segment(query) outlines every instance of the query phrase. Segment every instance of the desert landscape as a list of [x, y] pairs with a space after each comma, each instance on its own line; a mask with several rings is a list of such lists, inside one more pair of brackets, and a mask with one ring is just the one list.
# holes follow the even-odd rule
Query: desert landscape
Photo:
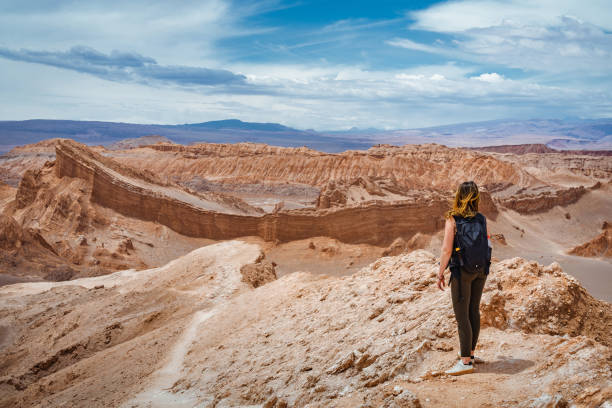
[[612, 408], [612, 8], [608, 1], [480, 0], [359, 1], [281, 0], [91, 1], [1, 0], [0, 5], [0, 408]]
[[[531, 145], [452, 149], [441, 144], [401, 145], [378, 144], [368, 149], [328, 153], [304, 147], [281, 147], [259, 143], [177, 144], [163, 137], [147, 136], [105, 146], [88, 146], [62, 137], [17, 147], [0, 158], [0, 284], [0, 406], [101, 406], [146, 407], [169, 406], [264, 406], [408, 407], [453, 406], [526, 407], [601, 406], [612, 403], [612, 212], [612, 154], [557, 150]], [[487, 216], [494, 260], [481, 305], [483, 328], [479, 353], [486, 361], [474, 375], [456, 378], [442, 374], [457, 354], [456, 328], [448, 292], [438, 292], [435, 279], [446, 210], [458, 183], [473, 179], [481, 188], [481, 212]], [[465, 386], [483, 390], [466, 400]]]

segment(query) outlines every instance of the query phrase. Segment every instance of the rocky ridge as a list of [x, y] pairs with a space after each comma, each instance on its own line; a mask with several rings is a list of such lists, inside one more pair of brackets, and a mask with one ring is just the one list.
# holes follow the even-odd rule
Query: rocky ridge
[[[88, 147], [63, 138], [15, 149], [11, 155], [45, 159], [42, 167], [26, 171], [17, 190], [7, 187], [0, 202], [7, 216], [14, 218], [24, 229], [35, 228], [62, 258], [67, 260], [78, 272], [75, 276], [91, 276], [128, 268], [142, 269], [167, 262], [170, 256], [177, 256], [207, 243], [200, 241], [258, 237], [274, 245], [321, 237], [336, 239], [350, 245], [375, 245], [382, 250], [398, 239], [405, 243], [393, 246], [389, 253], [435, 246], [444, 221], [442, 216], [452, 198], [449, 188], [454, 165], [467, 163], [473, 167], [456, 177], [472, 177], [479, 182], [489, 180], [481, 195], [481, 211], [493, 222], [501, 212], [504, 223], [517, 211], [521, 215], [547, 216], [582, 199], [586, 207], [590, 192], [598, 186], [604, 194], [607, 190], [609, 174], [604, 171], [608, 158], [567, 156], [569, 162], [563, 161], [558, 165], [569, 172], [581, 163], [586, 165], [584, 172], [573, 177], [568, 185], [550, 183], [543, 174], [536, 178], [534, 168], [515, 164], [516, 155], [478, 152], [435, 145], [396, 147], [382, 144], [365, 151], [349, 151], [339, 154], [329, 154], [305, 148], [285, 148], [252, 143], [185, 146], [167, 143], [116, 151]], [[179, 240], [194, 238], [176, 253], [168, 240], [171, 234]], [[580, 225], [579, 213], [565, 213], [568, 223]], [[192, 172], [217, 162], [216, 173], [205, 167], [205, 178]], [[565, 244], [563, 251], [587, 240], [587, 236]], [[149, 167], [151, 163], [166, 163], [169, 169]], [[178, 186], [177, 171], [188, 180]], [[346, 264], [355, 271], [355, 262], [347, 259]], [[54, 148], [55, 161], [46, 160]], [[601, 212], [602, 204], [593, 209]]]
[[[502, 180], [524, 187], [538, 184], [538, 180], [511, 163], [500, 161], [487, 154], [463, 149], [456, 149], [434, 144], [397, 146], [387, 145], [378, 145], [365, 151], [351, 150], [336, 154], [324, 153], [305, 148], [287, 148], [251, 143], [230, 144], [201, 144], [190, 146], [163, 144], [149, 146], [147, 150], [153, 149], [166, 154], [152, 155], [140, 150], [127, 157], [143, 167], [169, 178], [186, 181], [195, 174], [216, 180], [248, 182], [261, 181], [301, 183], [316, 186], [322, 186], [331, 180], [349, 182], [357, 177], [387, 178], [404, 189], [432, 189], [445, 190], [454, 189], [458, 182], [477, 177], [482, 186]], [[190, 159], [178, 161], [177, 157]]]
[[157, 143], [172, 143], [168, 138], [158, 135], [152, 135], [148, 136], [140, 136], [142, 137], [124, 139], [120, 141], [112, 143], [106, 146], [106, 149], [111, 150], [123, 150], [136, 148], [154, 144]]
[[[425, 250], [380, 259], [353, 275], [339, 278], [293, 273], [254, 288], [242, 281], [241, 269], [248, 264], [262, 262], [257, 246], [232, 241], [205, 247], [160, 268], [136, 273], [128, 271], [64, 283], [33, 283], [0, 288], [0, 326], [10, 328], [3, 349], [7, 358], [0, 369], [3, 404], [59, 406], [66, 403], [93, 406], [158, 406], [182, 403], [201, 406], [384, 406], [422, 407], [446, 405], [463, 397], [466, 384], [483, 390], [464, 402], [464, 406], [535, 406], [540, 400], [582, 407], [596, 406], [612, 399], [612, 304], [596, 300], [554, 263], [546, 267], [517, 257], [494, 264], [485, 289], [481, 308], [483, 326], [478, 354], [487, 361], [472, 375], [452, 379], [441, 373], [457, 358], [456, 329], [448, 292], [442, 293], [435, 287], [436, 259]], [[100, 315], [86, 312], [93, 309], [104, 312]]]
[[[168, 190], [173, 187], [157, 183], [151, 175], [144, 177], [133, 170], [125, 170], [124, 166], [106, 157], [102, 158], [84, 146], [68, 141], [61, 141], [58, 146], [56, 163], [52, 165], [58, 178], [80, 179], [90, 186], [91, 201], [124, 215], [163, 224], [184, 235], [217, 239], [226, 239], [244, 236], [259, 236], [269, 241], [289, 241], [317, 236], [336, 238], [344, 242], [388, 244], [397, 236], [409, 237], [418, 232], [426, 233], [438, 231], [443, 220], [440, 216], [447, 205], [448, 197], [432, 191], [398, 200], [372, 200], [341, 208], [281, 210], [271, 214], [261, 214], [237, 200], [220, 209], [225, 202], [202, 203], [202, 198], [188, 191]], [[27, 176], [22, 184], [23, 190], [18, 196], [30, 197], [17, 202], [30, 202], [35, 190], [28, 181], [31, 177]]]
[[612, 223], [605, 221], [602, 226], [602, 232], [598, 236], [583, 244], [573, 248], [568, 251], [569, 254], [587, 257], [612, 257]]
[[[444, 194], [453, 190], [459, 182], [472, 179], [491, 194], [496, 205], [510, 208], [522, 214], [542, 212], [558, 205], [566, 205], [576, 201], [583, 194], [585, 186], [591, 186], [595, 180], [606, 182], [612, 178], [612, 161], [609, 156], [596, 157], [565, 154], [527, 155], [488, 153], [468, 149], [454, 148], [433, 144], [396, 146], [378, 145], [365, 151], [348, 151], [334, 154], [320, 152], [305, 148], [285, 148], [252, 143], [204, 144], [186, 146], [171, 144], [158, 144], [115, 156], [122, 163], [136, 163], [178, 183], [192, 185], [194, 177], [209, 179], [218, 184], [225, 183], [239, 189], [241, 185], [297, 183], [318, 187], [322, 190], [317, 205], [322, 207], [344, 205], [343, 196], [351, 196], [346, 203], [354, 203], [380, 196], [387, 200], [414, 192], [431, 190]], [[382, 182], [378, 192], [371, 195], [372, 189]], [[380, 188], [391, 188], [381, 195]], [[567, 176], [573, 179], [568, 185]], [[340, 201], [335, 202], [334, 193]], [[152, 155], [151, 150], [160, 152]]]
[[41, 278], [52, 281], [68, 280], [77, 274], [69, 261], [59, 256], [55, 250], [35, 228], [23, 229], [18, 222], [11, 217], [0, 214], [0, 283], [5, 284], [32, 279], [37, 280]]

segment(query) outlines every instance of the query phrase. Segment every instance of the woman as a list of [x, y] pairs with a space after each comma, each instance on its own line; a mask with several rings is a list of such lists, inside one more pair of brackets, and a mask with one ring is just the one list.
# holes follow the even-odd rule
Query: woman
[[[490, 252], [487, 239], [486, 218], [478, 212], [479, 192], [477, 185], [472, 181], [463, 183], [458, 187], [452, 207], [446, 214], [445, 233], [441, 253], [437, 284], [441, 291], [445, 287], [444, 272], [448, 265], [451, 272], [450, 282], [452, 302], [458, 329], [460, 348], [460, 359], [455, 366], [445, 372], [451, 375], [459, 375], [474, 372], [474, 364], [483, 362], [474, 355], [480, 328], [480, 315], [479, 308], [481, 297], [487, 276], [490, 262]], [[459, 224], [461, 233], [457, 236], [457, 228]]]

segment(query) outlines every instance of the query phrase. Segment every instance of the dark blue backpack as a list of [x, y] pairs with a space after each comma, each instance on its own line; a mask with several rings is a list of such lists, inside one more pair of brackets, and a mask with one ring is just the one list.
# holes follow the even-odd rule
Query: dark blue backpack
[[456, 223], [456, 230], [450, 264], [451, 273], [458, 277], [460, 271], [464, 271], [467, 273], [477, 273], [482, 272], [488, 275], [490, 266], [491, 254], [491, 249], [488, 244], [487, 230], [486, 225], [486, 219], [481, 213], [477, 213], [474, 217], [469, 217], [453, 216]]

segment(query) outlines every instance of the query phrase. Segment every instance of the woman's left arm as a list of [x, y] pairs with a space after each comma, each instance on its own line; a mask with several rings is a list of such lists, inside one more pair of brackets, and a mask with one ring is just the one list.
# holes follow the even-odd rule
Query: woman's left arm
[[441, 250], [439, 271], [438, 274], [438, 280], [437, 284], [441, 291], [445, 287], [444, 277], [444, 272], [449, 262], [452, 251], [452, 247], [454, 238], [454, 225], [452, 219], [447, 219], [445, 225], [445, 230], [444, 237]]

